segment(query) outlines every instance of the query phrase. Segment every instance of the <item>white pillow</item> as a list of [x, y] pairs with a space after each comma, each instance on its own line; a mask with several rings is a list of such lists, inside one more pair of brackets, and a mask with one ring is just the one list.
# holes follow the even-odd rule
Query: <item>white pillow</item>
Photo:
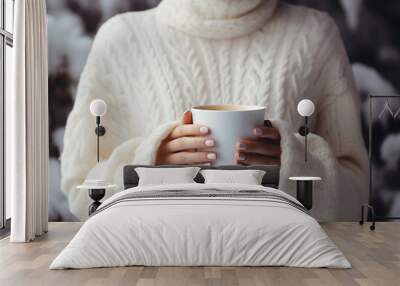
[[205, 184], [212, 183], [242, 184], [255, 185], [262, 185], [262, 180], [266, 172], [261, 170], [217, 170], [211, 169], [209, 170], [202, 170], [201, 173], [205, 180]]
[[174, 184], [195, 183], [194, 179], [201, 168], [197, 167], [188, 167], [166, 168], [156, 168], [136, 167], [135, 170], [139, 177], [139, 181], [138, 185], [141, 186], [155, 185]]

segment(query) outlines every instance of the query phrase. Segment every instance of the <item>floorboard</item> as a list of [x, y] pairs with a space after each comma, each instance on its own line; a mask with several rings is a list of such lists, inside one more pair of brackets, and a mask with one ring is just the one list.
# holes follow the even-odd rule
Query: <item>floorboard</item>
[[77, 270], [65, 270], [49, 271], [48, 267], [57, 254], [64, 248], [80, 227], [81, 223], [50, 223], [48, 234], [29, 244], [10, 244], [8, 238], [0, 239], [0, 285], [4, 286], [31, 285], [55, 285], [59, 286], [90, 285], [181, 286], [179, 285], [208, 286], [223, 285], [232, 286], [301, 285], [309, 286], [326, 285], [396, 286], [400, 285], [400, 222], [379, 222], [375, 231], [370, 231], [367, 225], [361, 226], [356, 223], [339, 223], [323, 224], [324, 229], [352, 263], [353, 268], [348, 270], [332, 269], [313, 269], [278, 267], [132, 267]]

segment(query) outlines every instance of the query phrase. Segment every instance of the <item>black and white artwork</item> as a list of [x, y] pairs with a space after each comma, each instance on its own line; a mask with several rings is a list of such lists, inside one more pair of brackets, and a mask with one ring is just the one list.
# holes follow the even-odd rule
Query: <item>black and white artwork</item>
[[[78, 82], [96, 33], [101, 25], [113, 16], [120, 13], [154, 8], [161, 0], [47, 0], [49, 55], [49, 67], [50, 167], [49, 221], [72, 221], [76, 219], [69, 210], [68, 201], [60, 186], [61, 174], [60, 156], [64, 148], [64, 136], [66, 121], [75, 101]], [[351, 62], [354, 76], [360, 96], [359, 100], [361, 104], [360, 115], [362, 119], [364, 142], [369, 146], [369, 123], [370, 107], [369, 94], [380, 95], [391, 95], [400, 94], [400, 1], [396, 0], [379, 1], [369, 0], [327, 0], [323, 1], [311, 0], [285, 0], [293, 5], [302, 5], [328, 13], [335, 21], [338, 26]], [[400, 217], [400, 112], [400, 99], [381, 97], [371, 98], [372, 111], [371, 128], [371, 201], [376, 208], [379, 218]]]

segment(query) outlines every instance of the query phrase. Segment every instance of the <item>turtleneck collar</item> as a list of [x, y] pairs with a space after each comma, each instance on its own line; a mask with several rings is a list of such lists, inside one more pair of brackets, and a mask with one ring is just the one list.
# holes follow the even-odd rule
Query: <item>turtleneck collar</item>
[[212, 39], [225, 39], [243, 36], [260, 29], [273, 14], [277, 5], [277, 0], [163, 0], [156, 9], [157, 18], [159, 22], [194, 36]]

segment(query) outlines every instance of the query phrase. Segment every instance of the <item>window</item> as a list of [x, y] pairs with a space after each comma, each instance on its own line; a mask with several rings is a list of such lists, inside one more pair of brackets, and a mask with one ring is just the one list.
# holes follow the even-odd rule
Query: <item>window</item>
[[10, 194], [6, 191], [5, 184], [4, 166], [5, 148], [5, 109], [4, 111], [6, 94], [11, 93], [11, 76], [12, 64], [13, 31], [14, 13], [14, 0], [0, 0], [0, 228], [4, 229], [11, 216], [10, 207]]

